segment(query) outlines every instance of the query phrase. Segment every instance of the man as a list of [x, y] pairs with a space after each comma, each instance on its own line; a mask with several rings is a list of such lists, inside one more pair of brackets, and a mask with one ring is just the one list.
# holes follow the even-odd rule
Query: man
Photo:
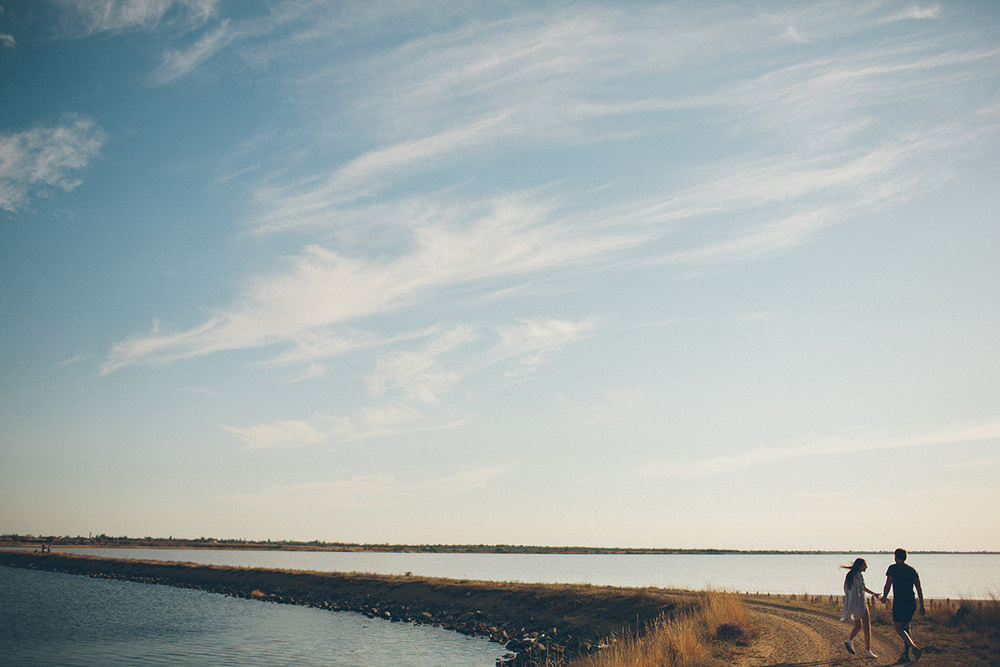
[[896, 549], [894, 553], [895, 563], [889, 567], [886, 573], [886, 581], [881, 599], [885, 604], [891, 587], [893, 592], [892, 612], [895, 631], [903, 639], [904, 649], [898, 663], [910, 663], [910, 650], [912, 647], [915, 660], [920, 658], [922, 650], [915, 645], [910, 634], [910, 623], [918, 606], [913, 594], [915, 587], [919, 601], [919, 612], [922, 617], [925, 613], [923, 595], [918, 573], [914, 568], [906, 564], [907, 552], [903, 549]]

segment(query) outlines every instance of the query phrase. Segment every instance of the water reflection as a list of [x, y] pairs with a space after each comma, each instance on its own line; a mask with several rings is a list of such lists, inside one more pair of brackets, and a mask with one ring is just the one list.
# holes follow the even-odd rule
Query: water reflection
[[55, 573], [0, 567], [0, 590], [4, 599], [0, 609], [0, 656], [4, 665], [50, 665], [101, 667], [109, 664], [154, 665], [273, 665], [363, 667], [374, 665], [468, 667], [474, 665], [491, 665], [506, 652], [502, 646], [435, 627], [393, 623], [346, 612], [331, 612], [305, 607], [259, 602], [186, 589], [98, 579]]

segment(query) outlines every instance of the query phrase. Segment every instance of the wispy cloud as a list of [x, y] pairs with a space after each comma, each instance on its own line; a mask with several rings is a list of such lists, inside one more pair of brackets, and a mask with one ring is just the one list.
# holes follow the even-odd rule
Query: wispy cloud
[[5, 33], [0, 33], [0, 45], [7, 49], [12, 49], [16, 47], [16, 41], [13, 35]]
[[289, 449], [307, 446], [326, 441], [327, 435], [320, 432], [310, 424], [302, 421], [288, 420], [242, 427], [222, 426], [223, 430], [231, 433], [245, 442], [252, 449]]
[[[251, 278], [240, 296], [189, 329], [136, 336], [115, 344], [102, 370], [188, 359], [224, 350], [268, 348], [262, 365], [300, 368], [293, 382], [322, 376], [324, 359], [360, 350], [382, 350], [367, 376], [369, 403], [343, 413], [225, 428], [255, 448], [298, 447], [455, 426], [463, 422], [446, 404], [471, 369], [509, 362], [506, 377], [527, 377], [561, 347], [592, 336], [599, 319], [568, 320], [557, 315], [517, 321], [432, 326], [404, 332], [378, 321], [381, 315], [411, 313], [436, 299], [516, 297], [512, 283], [575, 270], [597, 271], [619, 259], [637, 267], [759, 261], [816, 241], [825, 229], [947, 179], [955, 156], [998, 128], [996, 115], [934, 112], [957, 80], [994, 82], [996, 54], [971, 51], [958, 44], [881, 45], [830, 51], [828, 39], [865, 30], [886, 17], [885, 7], [825, 4], [770, 14], [726, 15], [672, 7], [536, 9], [500, 21], [471, 23], [430, 33], [349, 59], [316, 56], [289, 81], [290, 94], [316, 121], [276, 138], [288, 160], [255, 171], [257, 215], [247, 222], [264, 244], [289, 231], [307, 240], [274, 271]], [[299, 25], [279, 37], [261, 21], [252, 28], [234, 19], [168, 55], [155, 76], [164, 83], [191, 72], [223, 47], [254, 33], [261, 68], [276, 57], [296, 64], [296, 45], [339, 33], [330, 11], [305, 3], [293, 7]], [[704, 117], [720, 147], [688, 151], [677, 173], [666, 174], [646, 190], [621, 185], [629, 176], [603, 168], [602, 147], [659, 138]], [[573, 155], [550, 175], [508, 179], [504, 171], [524, 156], [564, 150]], [[722, 467], [803, 454], [761, 449]], [[608, 193], [598, 206], [577, 203], [579, 193], [592, 189]], [[915, 18], [931, 16], [937, 9], [908, 12]], [[670, 160], [635, 167], [657, 169]], [[597, 420], [614, 411], [594, 409]], [[585, 153], [583, 167], [570, 162]], [[493, 331], [501, 343], [488, 346]]]
[[925, 7], [915, 4], [901, 11], [886, 17], [885, 21], [891, 21], [915, 19], [930, 19], [939, 18], [941, 6], [938, 2]]
[[294, 377], [289, 381], [292, 383], [303, 382], [315, 378], [323, 376], [326, 372], [326, 368], [324, 365], [317, 363], [311, 363], [307, 369]]
[[614, 253], [637, 242], [626, 235], [581, 237], [568, 226], [547, 221], [546, 208], [507, 196], [493, 202], [489, 209], [459, 220], [451, 218], [425, 223], [412, 230], [412, 247], [403, 255], [387, 261], [348, 257], [316, 245], [307, 246], [301, 255], [292, 258], [290, 271], [258, 279], [237, 307], [218, 314], [193, 329], [165, 336], [156, 329], [149, 335], [116, 344], [102, 371], [106, 373], [131, 364], [191, 358], [223, 350], [252, 348], [314, 340], [317, 334], [327, 342], [329, 327], [413, 305], [437, 290], [464, 285], [478, 285], [488, 292], [491, 280], [543, 271]]
[[332, 194], [338, 198], [343, 194], [350, 196], [360, 188], [370, 189], [372, 179], [383, 178], [401, 170], [416, 168], [425, 169], [433, 164], [439, 156], [475, 149], [491, 138], [496, 138], [498, 131], [502, 131], [504, 116], [500, 115], [442, 131], [432, 135], [405, 141], [364, 154], [336, 171], [330, 184], [316, 194], [322, 195], [325, 200]]
[[63, 30], [72, 35], [82, 31], [86, 34], [161, 27], [166, 23], [173, 25], [178, 24], [191, 27], [200, 25], [213, 15], [218, 4], [217, 0], [62, 0], [61, 4], [66, 11]]
[[[712, 52], [728, 52], [745, 41], [744, 26], [687, 25], [668, 41], [652, 24], [685, 20], [669, 11], [649, 12], [649, 24], [627, 12], [582, 7], [573, 12], [526, 12], [522, 18], [482, 24], [420, 38], [355, 65], [349, 72], [334, 66], [328, 82], [309, 77], [309, 90], [299, 93], [336, 111], [336, 122], [350, 128], [357, 145], [368, 139], [373, 145], [345, 163], [311, 173], [304, 183], [264, 189], [257, 195], [265, 216], [261, 225], [274, 230], [338, 217], [345, 204], [381, 193], [387, 186], [412, 173], [420, 173], [462, 160], [478, 160], [523, 146], [596, 144], [638, 132], [648, 121], [626, 130], [627, 124], [653, 112], [690, 107], [685, 100], [650, 98], [648, 89], [620, 86], [620, 82], [646, 73], [656, 81], [665, 74], [704, 60], [705, 43], [712, 42]], [[347, 103], [312, 91], [337, 90], [333, 82], [357, 81]]]
[[579, 321], [569, 321], [552, 319], [536, 320], [523, 320], [514, 325], [497, 328], [502, 340], [492, 352], [492, 356], [497, 359], [516, 359], [516, 367], [504, 374], [508, 377], [518, 377], [532, 373], [545, 361], [547, 356], [564, 346], [585, 339], [598, 324], [593, 317]]
[[82, 183], [81, 173], [98, 154], [107, 136], [90, 118], [68, 114], [60, 125], [35, 128], [18, 133], [0, 135], [0, 208], [13, 212], [26, 207], [34, 197], [43, 196], [54, 187], [69, 192]]
[[434, 340], [422, 350], [393, 353], [378, 359], [376, 371], [367, 378], [369, 389], [372, 395], [380, 397], [396, 389], [408, 402], [432, 406], [439, 404], [442, 394], [449, 393], [463, 377], [457, 371], [442, 366], [439, 360], [441, 356], [476, 339], [476, 334], [470, 327], [462, 326], [445, 333]]
[[308, 482], [273, 487], [262, 492], [249, 494], [231, 494], [219, 498], [222, 502], [246, 507], [303, 511], [355, 509], [379, 507], [417, 502], [425, 499], [470, 493], [487, 488], [491, 482], [508, 473], [507, 466], [488, 466], [465, 469], [453, 475], [416, 482], [401, 482], [395, 476], [386, 474], [360, 475], [345, 480]]
[[508, 473], [508, 466], [492, 466], [464, 470], [452, 476], [433, 479], [418, 485], [419, 489], [433, 495], [440, 496], [458, 495], [488, 488], [490, 482]]
[[943, 467], [949, 469], [965, 470], [972, 469], [983, 469], [993, 467], [1000, 466], [1000, 457], [989, 457], [943, 465]]
[[832, 218], [831, 212], [827, 210], [818, 210], [759, 226], [736, 238], [718, 243], [672, 254], [662, 260], [668, 263], [702, 263], [708, 261], [737, 261], [756, 260], [765, 255], [799, 246], [818, 230], [829, 224]]
[[808, 40], [799, 33], [793, 26], [789, 26], [786, 32], [788, 38], [797, 43], [803, 44], [807, 44]]
[[221, 427], [245, 441], [251, 449], [286, 449], [326, 443], [342, 443], [401, 434], [458, 427], [463, 423], [448, 411], [440, 409], [442, 397], [454, 390], [464, 377], [463, 373], [448, 365], [443, 358], [476, 339], [478, 335], [468, 327], [461, 326], [452, 329], [427, 332], [415, 340], [424, 344], [404, 351], [387, 352], [375, 361], [376, 367], [366, 379], [370, 397], [377, 403], [358, 408], [349, 415], [320, 415], [308, 421], [278, 421], [243, 427]]
[[[822, 228], [853, 219], [856, 215], [940, 185], [951, 177], [961, 159], [975, 154], [983, 144], [1000, 135], [1000, 124], [993, 113], [977, 113], [909, 132], [887, 131], [874, 149], [858, 150], [851, 145], [818, 152], [813, 145], [794, 146], [776, 157], [732, 159], [701, 169], [699, 184], [676, 191], [665, 202], [646, 201], [638, 208], [634, 218], [642, 224], [657, 226], [692, 224], [712, 216], [729, 215], [731, 222], [718, 228], [730, 236], [664, 255], [659, 261], [671, 263], [717, 262], [723, 260], [756, 260], [773, 255], [775, 251], [792, 249], [811, 241]], [[982, 54], [970, 56], [973, 61]]]
[[465, 425], [465, 420], [446, 405], [443, 399], [456, 390], [471, 372], [513, 360], [516, 369], [503, 373], [507, 377], [524, 377], [533, 372], [561, 347], [583, 340], [596, 325], [591, 319], [575, 322], [549, 319], [533, 321], [523, 320], [514, 325], [496, 328], [502, 341], [485, 353], [476, 346], [486, 334], [464, 325], [446, 329], [438, 328], [410, 341], [423, 341], [422, 345], [399, 351], [388, 351], [375, 360], [375, 369], [365, 378], [372, 402], [345, 415], [320, 415], [307, 420], [279, 420], [254, 424], [246, 427], [225, 426], [219, 427], [242, 440], [252, 449], [286, 449], [316, 445], [345, 443], [374, 438], [455, 428]]
[[151, 77], [152, 82], [157, 85], [165, 84], [184, 76], [192, 71], [234, 40], [236, 35], [228, 20], [224, 20], [217, 29], [200, 37], [194, 44], [183, 50], [171, 50], [166, 53], [160, 66], [155, 69]]
[[918, 436], [864, 440], [831, 439], [789, 448], [762, 448], [731, 456], [722, 456], [693, 461], [677, 461], [641, 467], [637, 472], [642, 477], [680, 477], [684, 478], [720, 475], [777, 461], [806, 457], [841, 455], [860, 452], [918, 447], [931, 445], [973, 443], [1000, 439], [1000, 421], [956, 427]]
[[216, 390], [208, 389], [201, 387], [192, 387], [187, 387], [186, 391], [197, 394], [206, 396], [219, 397], [225, 396], [223, 393]]
[[334, 331], [320, 326], [289, 335], [287, 339], [288, 348], [282, 351], [273, 358], [261, 363], [262, 366], [278, 366], [308, 363], [312, 365], [317, 361], [345, 355], [351, 352], [392, 344], [397, 339], [383, 339], [373, 334], [345, 327], [338, 327]]
[[[219, 0], [61, 0], [56, 3], [57, 37], [66, 38], [86, 37], [102, 33], [117, 33], [131, 31], [153, 32], [167, 40], [186, 40], [190, 34], [200, 32], [216, 18]], [[193, 44], [180, 48], [168, 48], [160, 64], [151, 74], [150, 81], [155, 85], [166, 84], [188, 74], [238, 37], [229, 20], [223, 20], [217, 28], [198, 37]]]
[[57, 366], [69, 366], [74, 365], [88, 358], [90, 356], [87, 354], [80, 354], [71, 358], [58, 362]]
[[[746, 77], [720, 78], [711, 89], [677, 85], [677, 74], [744, 47], [780, 48], [780, 42], [759, 39], [780, 29], [773, 20], [727, 21], [690, 12], [677, 16], [668, 9], [645, 10], [643, 22], [628, 13], [590, 8], [571, 13], [528, 13], [525, 18], [469, 27], [412, 41], [340, 77], [363, 76], [364, 83], [338, 118], [362, 137], [380, 137], [379, 145], [324, 173], [314, 173], [303, 183], [263, 189], [257, 195], [263, 211], [260, 229], [326, 228], [360, 212], [345, 207], [363, 197], [373, 197], [410, 172], [426, 172], [449, 160], [486, 159], [499, 148], [510, 150], [527, 140], [532, 148], [570, 143], [599, 143], [622, 137], [625, 126], [631, 135], [662, 132], [678, 116], [697, 108], [716, 115], [722, 127], [753, 128], [767, 156], [750, 151], [737, 158], [695, 168], [696, 183], [643, 206], [660, 209], [660, 215], [620, 223], [671, 223], [725, 211], [740, 211], [776, 203], [798, 206], [760, 219], [753, 234], [790, 230], [790, 220], [842, 219], [853, 205], [901, 196], [934, 178], [944, 178], [939, 148], [925, 139], [941, 129], [900, 122], [900, 104], [934, 104], [955, 81], [956, 68], [965, 69], [963, 76], [992, 77], [992, 67], [975, 68], [976, 61], [988, 62], [992, 54], [959, 50], [884, 48], [810, 60]], [[845, 31], [870, 21], [874, 11], [825, 8], [835, 13], [821, 18], [790, 12], [789, 18], [804, 25], [834, 24]], [[951, 127], [956, 142], [972, 140], [977, 128]], [[679, 21], [686, 31], [665, 43], [659, 24], [680, 32]], [[641, 76], [651, 85], [627, 87], [618, 82]], [[880, 137], [875, 149], [860, 149], [869, 134]], [[775, 134], [784, 150], [774, 156]]]
[[935, 105], [943, 91], [951, 89], [964, 77], [992, 78], [994, 74], [989, 64], [995, 53], [964, 49], [957, 45], [948, 44], [919, 49], [903, 47], [875, 49], [805, 61], [770, 71], [723, 89], [705, 101], [734, 110], [743, 121], [762, 127], [787, 143], [787, 147], [813, 151], [836, 149], [855, 139], [869, 140], [880, 135], [884, 144], [890, 145], [894, 139], [912, 132], [929, 118], [914, 111]]
[[640, 387], [624, 387], [606, 390], [599, 400], [580, 406], [564, 396], [560, 396], [560, 400], [566, 407], [574, 421], [585, 426], [612, 424], [620, 422], [627, 419], [648, 403], [648, 397], [645, 391]]
[[449, 420], [447, 415], [428, 410], [423, 406], [401, 399], [359, 408], [349, 416], [321, 415], [308, 420], [281, 420], [256, 423], [249, 426], [221, 425], [218, 427], [244, 441], [249, 449], [262, 450], [282, 450], [302, 448], [318, 445], [343, 444], [379, 438], [451, 429], [463, 426], [466, 422], [456, 419]]
[[351, 509], [384, 505], [392, 502], [394, 493], [400, 488], [395, 477], [387, 474], [376, 474], [372, 475], [361, 475], [345, 480], [326, 482], [315, 481], [272, 487], [259, 493], [233, 494], [222, 496], [219, 500], [225, 503], [254, 508], [287, 509], [299, 511], [318, 510]]

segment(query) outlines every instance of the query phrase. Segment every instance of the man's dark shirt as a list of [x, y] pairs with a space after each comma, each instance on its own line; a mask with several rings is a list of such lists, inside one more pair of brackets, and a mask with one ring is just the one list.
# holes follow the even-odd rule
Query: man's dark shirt
[[890, 565], [885, 575], [892, 578], [892, 587], [894, 599], [899, 600], [903, 599], [908, 600], [914, 600], [914, 585], [919, 580], [919, 576], [916, 570], [912, 567], [904, 563], [895, 563]]

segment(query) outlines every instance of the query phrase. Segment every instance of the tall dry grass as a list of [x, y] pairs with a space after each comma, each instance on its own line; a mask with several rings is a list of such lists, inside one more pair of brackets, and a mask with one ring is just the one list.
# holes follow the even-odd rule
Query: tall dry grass
[[987, 633], [992, 633], [996, 638], [1000, 638], [1000, 597], [994, 594], [989, 600], [936, 600], [928, 602], [926, 616], [927, 620], [946, 626]]
[[662, 616], [644, 630], [625, 633], [615, 637], [599, 652], [570, 662], [569, 667], [705, 667], [711, 664], [711, 645], [721, 641], [746, 641], [750, 636], [746, 609], [738, 595], [716, 591], [708, 591], [699, 595], [697, 602], [668, 616]]
[[720, 628], [742, 628], [747, 629], [747, 611], [742, 599], [736, 594], [710, 590], [700, 594], [701, 621], [707, 632], [717, 635]]

